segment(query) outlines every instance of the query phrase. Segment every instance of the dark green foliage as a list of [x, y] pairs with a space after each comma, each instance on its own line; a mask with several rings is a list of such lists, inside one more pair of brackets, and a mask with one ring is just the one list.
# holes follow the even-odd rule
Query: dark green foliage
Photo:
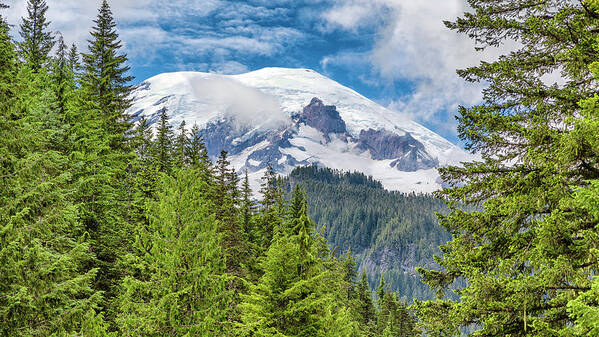
[[20, 34], [23, 40], [18, 45], [21, 56], [25, 62], [25, 65], [31, 68], [34, 72], [47, 65], [50, 60], [50, 53], [55, 43], [54, 38], [50, 32], [48, 32], [49, 23], [46, 18], [46, 14], [48, 7], [45, 0], [28, 0], [27, 7], [28, 16], [25, 18], [20, 26]]
[[122, 46], [116, 31], [116, 24], [107, 1], [103, 0], [91, 32], [92, 38], [89, 42], [88, 53], [83, 54], [84, 69], [81, 80], [86, 103], [90, 109], [95, 109], [103, 118], [105, 126], [113, 135], [110, 143], [111, 147], [120, 147], [124, 142], [123, 138], [131, 127], [128, 116], [125, 116], [125, 111], [130, 105], [130, 95], [132, 87], [129, 83], [133, 78], [127, 75], [129, 67], [124, 65], [127, 61], [127, 56], [119, 53]]
[[174, 141], [174, 163], [175, 167], [179, 168], [184, 166], [187, 162], [186, 157], [186, 150], [188, 143], [188, 139], [185, 121], [182, 121], [179, 126], [177, 135]]
[[69, 57], [67, 47], [61, 35], [60, 37], [59, 35], [57, 52], [52, 64], [51, 70], [54, 84], [54, 93], [55, 94], [59, 112], [62, 117], [66, 114], [67, 107], [75, 94], [76, 86], [76, 75], [73, 68], [68, 58]]
[[9, 35], [9, 31], [10, 29], [8, 25], [4, 20], [4, 18], [0, 16], [0, 113], [4, 114], [5, 117], [9, 117], [9, 112], [11, 103], [15, 95], [15, 87], [14, 80], [16, 76], [17, 65], [16, 62], [15, 48]]
[[242, 311], [242, 321], [240, 328], [242, 335], [255, 336], [350, 336], [358, 331], [357, 324], [351, 320], [347, 321], [346, 310], [341, 303], [335, 301], [336, 291], [341, 290], [341, 275], [327, 269], [328, 262], [321, 253], [320, 241], [314, 232], [314, 223], [307, 219], [307, 206], [304, 196], [298, 190], [292, 203], [304, 203], [299, 207], [301, 211], [289, 217], [283, 226], [290, 231], [279, 231], [275, 236], [260, 267], [264, 274], [257, 284], [250, 286], [250, 294], [243, 296]]
[[421, 283], [414, 270], [417, 266], [433, 266], [432, 254], [438, 253], [437, 246], [447, 242], [450, 238], [449, 234], [437, 224], [436, 212], [444, 212], [446, 205], [440, 200], [430, 195], [406, 194], [383, 190], [379, 183], [360, 173], [345, 173], [329, 169], [313, 167], [295, 168], [287, 179], [282, 182], [282, 186], [289, 191], [293, 185], [298, 184], [306, 190], [310, 206], [310, 215], [321, 228], [325, 227], [325, 235], [331, 246], [344, 250], [350, 249], [355, 256], [361, 269], [366, 271], [370, 281], [377, 282], [381, 274], [404, 299], [421, 298], [429, 298], [433, 295], [426, 285]]
[[154, 145], [154, 149], [155, 163], [159, 172], [170, 174], [173, 164], [173, 160], [174, 134], [172, 130], [167, 113], [167, 108], [160, 109], [160, 118], [157, 127], [156, 133], [157, 133]]
[[[129, 77], [124, 75], [128, 68], [122, 65], [126, 60], [126, 55], [119, 55], [120, 44], [112, 15], [106, 1], [104, 0], [91, 33], [92, 38], [89, 42], [89, 53], [84, 55], [85, 65], [73, 107], [67, 110], [67, 120], [73, 125], [69, 136], [73, 143], [71, 150], [73, 159], [77, 162], [73, 173], [76, 180], [76, 197], [80, 205], [80, 217], [91, 238], [94, 251], [97, 257], [96, 266], [100, 269], [95, 285], [106, 293], [107, 302], [115, 297], [117, 286], [123, 272], [118, 264], [120, 257], [127, 253], [132, 243], [131, 233], [139, 217], [135, 212], [134, 193], [134, 162], [136, 155], [132, 150], [129, 119], [125, 112], [129, 105]], [[108, 313], [105, 319], [113, 320]]]
[[75, 78], [76, 78], [81, 68], [80, 59], [80, 58], [77, 47], [73, 42], [68, 52], [68, 65]]

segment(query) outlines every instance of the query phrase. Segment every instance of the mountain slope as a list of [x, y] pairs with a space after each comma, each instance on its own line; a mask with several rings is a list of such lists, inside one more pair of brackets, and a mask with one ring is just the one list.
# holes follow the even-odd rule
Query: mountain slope
[[442, 186], [435, 168], [469, 159], [467, 154], [438, 135], [416, 123], [405, 119], [350, 89], [309, 69], [267, 68], [245, 74], [229, 76], [216, 74], [189, 72], [161, 74], [141, 83], [133, 95], [134, 104], [129, 113], [136, 117], [143, 115], [156, 122], [160, 108], [167, 108], [173, 125], [185, 120], [187, 125], [198, 124], [202, 129], [209, 153], [213, 158], [223, 149], [229, 152], [232, 164], [239, 170], [248, 170], [255, 185], [269, 163], [278, 173], [287, 174], [296, 166], [312, 164], [338, 169], [363, 172], [380, 180], [387, 189], [405, 192], [432, 192]]
[[406, 299], [431, 299], [434, 294], [428, 286], [421, 282], [415, 267], [435, 268], [434, 255], [440, 255], [438, 246], [450, 240], [450, 234], [438, 224], [436, 213], [446, 213], [447, 207], [445, 203], [431, 195], [408, 194], [383, 190], [380, 183], [362, 174], [337, 171], [309, 166], [294, 169], [291, 174], [282, 179], [282, 185], [285, 191], [290, 193], [296, 185], [300, 185], [307, 193], [310, 215], [318, 225], [319, 229], [325, 228], [324, 233], [332, 249], [338, 247], [338, 253], [342, 254], [349, 249], [355, 257], [360, 269], [367, 273], [372, 287], [376, 288], [382, 274], [393, 290]]

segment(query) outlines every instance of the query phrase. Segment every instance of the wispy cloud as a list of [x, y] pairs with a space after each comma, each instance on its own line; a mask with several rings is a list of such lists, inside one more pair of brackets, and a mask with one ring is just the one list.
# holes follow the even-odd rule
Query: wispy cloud
[[[168, 58], [163, 63], [170, 64], [177, 63], [179, 68], [188, 62], [191, 69], [198, 64], [198, 59], [202, 59], [203, 70], [221, 72], [237, 72], [249, 67], [240, 62], [244, 57], [269, 56], [282, 52], [286, 48], [304, 37], [304, 33], [292, 27], [272, 25], [272, 22], [264, 23], [270, 19], [285, 18], [288, 10], [284, 8], [274, 8], [264, 7], [270, 3], [209, 0], [198, 1], [188, 0], [173, 1], [151, 0], [114, 0], [110, 2], [125, 49], [132, 62], [141, 65], [150, 65], [158, 59]], [[49, 9], [47, 18], [52, 22], [51, 30], [61, 33], [67, 42], [77, 44], [81, 50], [85, 50], [90, 31], [101, 0], [48, 0]], [[26, 0], [9, 0], [10, 7], [4, 14], [13, 26], [13, 34], [18, 41], [18, 27], [22, 17], [26, 16]]]

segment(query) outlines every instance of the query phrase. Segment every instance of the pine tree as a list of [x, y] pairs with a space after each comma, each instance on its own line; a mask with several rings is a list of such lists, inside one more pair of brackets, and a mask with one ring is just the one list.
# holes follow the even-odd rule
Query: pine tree
[[78, 51], [76, 44], [73, 43], [70, 48], [68, 52], [68, 61], [69, 69], [76, 79], [78, 75], [81, 68], [79, 52]]
[[212, 163], [209, 158], [205, 144], [202, 136], [201, 131], [197, 124], [194, 124], [190, 132], [190, 136], [188, 144], [186, 148], [186, 157], [189, 165], [196, 168], [201, 172], [202, 172], [203, 176], [206, 181], [211, 181], [213, 177], [212, 167]]
[[23, 40], [19, 45], [19, 50], [22, 57], [26, 64], [35, 72], [47, 65], [50, 59], [49, 55], [55, 43], [54, 38], [51, 33], [47, 31], [50, 22], [47, 21], [46, 14], [48, 7], [45, 0], [28, 0], [27, 7], [28, 16], [25, 18], [20, 26], [20, 34]]
[[283, 203], [283, 193], [276, 183], [276, 175], [272, 167], [269, 164], [262, 179], [262, 183], [260, 192], [262, 195], [262, 199], [260, 202], [259, 217], [256, 230], [258, 240], [257, 245], [266, 249], [274, 237], [275, 230], [281, 229], [282, 219], [284, 215], [283, 209], [279, 206]]
[[[10, 36], [9, 33], [10, 28], [2, 16], [0, 16], [0, 113], [5, 114], [5, 117], [9, 117], [8, 113], [10, 104], [14, 97], [14, 86], [13, 82], [16, 76], [17, 65], [16, 62], [15, 49]], [[6, 8], [9, 6], [3, 6]]]
[[252, 220], [255, 210], [255, 203], [252, 197], [252, 191], [250, 186], [248, 174], [247, 169], [245, 172], [243, 181], [241, 189], [241, 212], [243, 227], [243, 232], [247, 235], [250, 240], [253, 235], [254, 228], [253, 227]]
[[108, 2], [104, 0], [99, 10], [97, 18], [91, 32], [92, 38], [89, 42], [88, 53], [83, 54], [84, 69], [81, 80], [86, 102], [90, 103], [92, 108], [96, 109], [104, 119], [105, 126], [110, 133], [114, 135], [111, 141], [111, 147], [122, 147], [126, 141], [125, 136], [132, 126], [125, 112], [131, 104], [130, 94], [132, 90], [130, 83], [134, 77], [126, 75], [130, 68], [124, 65], [127, 61], [127, 55], [118, 53], [122, 46], [116, 30], [116, 25]]
[[[128, 96], [131, 88], [127, 82], [132, 79], [124, 74], [129, 70], [123, 64], [127, 59], [125, 55], [119, 55], [120, 44], [111, 12], [106, 1], [103, 1], [93, 28], [89, 42], [89, 53], [84, 55], [84, 68], [80, 78], [80, 87], [76, 105], [69, 114], [69, 120], [72, 125], [70, 138], [73, 139], [72, 156], [77, 162], [74, 176], [77, 186], [77, 199], [80, 204], [80, 217], [91, 237], [93, 250], [97, 258], [95, 265], [100, 269], [95, 286], [106, 293], [106, 305], [116, 296], [117, 288], [124, 271], [119, 265], [121, 257], [128, 252], [132, 243], [131, 233], [136, 224], [137, 218], [133, 210], [134, 173], [131, 165], [136, 156], [131, 145], [133, 138], [128, 135], [131, 126], [129, 118], [125, 112], [130, 103]], [[106, 320], [112, 321], [114, 312], [107, 312]]]
[[[441, 224], [453, 234], [453, 241], [441, 247], [444, 256], [437, 258], [442, 270], [421, 270], [424, 281], [438, 291], [439, 298], [433, 301], [417, 302], [416, 306], [425, 332], [430, 335], [453, 333], [474, 323], [479, 327], [478, 336], [554, 336], [564, 334], [573, 323], [567, 312], [567, 303], [590, 288], [590, 278], [597, 270], [589, 254], [583, 250], [585, 240], [580, 233], [585, 226], [552, 221], [550, 215], [571, 198], [577, 188], [587, 186], [587, 181], [599, 178], [599, 157], [591, 139], [582, 137], [576, 121], [589, 117], [584, 115], [579, 101], [595, 96], [597, 84], [587, 66], [598, 59], [594, 45], [597, 38], [595, 27], [599, 24], [599, 13], [590, 1], [571, 2], [563, 1], [469, 1], [472, 11], [446, 26], [474, 39], [480, 48], [502, 45], [507, 38], [520, 47], [492, 62], [484, 62], [457, 73], [467, 81], [489, 83], [484, 92], [484, 103], [469, 108], [460, 107], [458, 133], [469, 149], [480, 152], [483, 161], [440, 170], [442, 178], [453, 186], [439, 195], [451, 202], [450, 214], [441, 218]], [[457, 290], [459, 301], [441, 297], [458, 278], [465, 280]], [[544, 83], [544, 75], [561, 74], [561, 84]], [[464, 204], [472, 206], [465, 210]]]
[[187, 161], [186, 154], [186, 150], [189, 140], [187, 134], [186, 125], [185, 121], [182, 121], [179, 126], [177, 135], [174, 141], [174, 162], [176, 167], [180, 168], [184, 166]]
[[0, 336], [42, 336], [77, 333], [85, 312], [98, 306], [103, 295], [91, 286], [98, 272], [92, 265], [94, 255], [79, 216], [79, 206], [74, 198], [73, 164], [64, 135], [67, 128], [56, 109], [52, 88], [45, 73], [28, 71], [16, 72], [15, 55], [6, 24], [0, 19], [0, 92], [2, 103], [0, 114], [0, 204], [0, 291]]
[[363, 271], [361, 275], [360, 280], [356, 288], [356, 297], [355, 302], [357, 319], [360, 324], [363, 331], [371, 332], [376, 321], [376, 311], [372, 299], [372, 295], [368, 281], [367, 274]]
[[357, 323], [348, 314], [347, 307], [340, 301], [341, 295], [342, 274], [333, 269], [325, 268], [329, 263], [323, 259], [320, 243], [311, 221], [303, 222], [305, 211], [298, 213], [299, 218], [290, 218], [287, 227], [293, 229], [276, 234], [266, 253], [265, 260], [260, 264], [263, 274], [256, 285], [251, 285], [249, 295], [242, 295], [243, 301], [240, 307], [242, 314], [242, 321], [239, 328], [241, 336], [347, 336], [357, 334]]
[[139, 227], [134, 254], [129, 255], [126, 260], [135, 268], [122, 282], [123, 293], [119, 296], [117, 321], [121, 335], [128, 336], [218, 336], [226, 333], [223, 329], [228, 300], [225, 287], [228, 282], [224, 274], [225, 266], [221, 251], [218, 224], [212, 212], [213, 205], [201, 195], [208, 185], [194, 169], [175, 170], [174, 177], [163, 175], [158, 194], [157, 201], [150, 203], [148, 210], [149, 227]]
[[52, 79], [54, 83], [54, 92], [57, 101], [59, 113], [63, 116], [65, 115], [69, 102], [73, 100], [74, 92], [76, 88], [76, 82], [75, 74], [72, 69], [72, 67], [69, 63], [67, 46], [64, 42], [63, 37], [59, 35], [58, 44], [58, 48], [55, 59], [53, 60], [52, 67]]
[[159, 111], [160, 117], [156, 131], [157, 135], [154, 143], [155, 161], [158, 171], [163, 173], [170, 174], [173, 166], [173, 141], [174, 135], [169, 120], [166, 108], [163, 108]]

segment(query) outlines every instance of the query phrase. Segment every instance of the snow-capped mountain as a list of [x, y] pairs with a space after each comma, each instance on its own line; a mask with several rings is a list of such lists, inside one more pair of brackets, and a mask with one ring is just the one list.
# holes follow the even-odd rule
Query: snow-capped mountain
[[255, 186], [269, 163], [279, 173], [286, 174], [299, 165], [316, 164], [336, 169], [362, 172], [381, 181], [387, 189], [405, 192], [433, 192], [441, 187], [436, 167], [469, 160], [469, 155], [438, 135], [413, 121], [405, 119], [354, 91], [312, 70], [306, 69], [267, 68], [240, 75], [227, 75], [193, 72], [167, 73], [155, 76], [140, 84], [133, 94], [134, 103], [129, 113], [138, 118], [144, 115], [151, 121], [157, 121], [160, 108], [166, 107], [171, 121], [175, 126], [185, 121], [188, 126], [196, 124], [202, 128], [209, 154], [215, 158], [223, 149], [229, 152], [231, 162], [238, 171], [248, 170]]

